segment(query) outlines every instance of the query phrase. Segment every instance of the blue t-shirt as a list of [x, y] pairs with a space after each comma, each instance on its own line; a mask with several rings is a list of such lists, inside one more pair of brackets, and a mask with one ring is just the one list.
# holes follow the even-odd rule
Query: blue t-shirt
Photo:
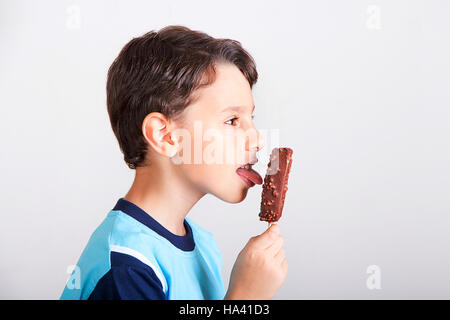
[[221, 273], [222, 258], [216, 242], [212, 234], [199, 226], [189, 219], [184, 219], [184, 225], [187, 232], [185, 236], [175, 235], [165, 228], [143, 210], [131, 202], [121, 198], [93, 233], [70, 277], [60, 299], [203, 299], [224, 299], [225, 293]]

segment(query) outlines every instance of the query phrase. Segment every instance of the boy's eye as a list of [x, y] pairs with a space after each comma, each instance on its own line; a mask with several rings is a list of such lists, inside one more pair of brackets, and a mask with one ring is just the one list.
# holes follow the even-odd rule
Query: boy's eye
[[[230, 121], [235, 121], [239, 119], [236, 117], [233, 118], [225, 122], [226, 123], [228, 123]], [[255, 117], [255, 115], [252, 115], [252, 121]], [[232, 122], [231, 125], [233, 125]]]
[[[226, 123], [228, 123], [230, 121], [235, 121], [239, 119], [235, 117], [225, 122]], [[233, 123], [229, 124], [232, 125], [233, 125]]]

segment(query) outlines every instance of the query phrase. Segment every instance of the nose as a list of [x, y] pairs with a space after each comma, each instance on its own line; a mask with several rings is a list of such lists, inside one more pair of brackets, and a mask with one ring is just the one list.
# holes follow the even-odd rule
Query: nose
[[265, 144], [265, 140], [264, 136], [259, 133], [259, 131], [257, 131], [258, 135], [258, 141], [257, 150], [256, 150], [257, 152], [261, 150], [264, 146]]
[[261, 135], [258, 130], [254, 129], [252, 129], [250, 134], [248, 136], [246, 147], [246, 151], [251, 151], [256, 150], [253, 152], [257, 152], [261, 150], [264, 146], [265, 145], [264, 136]]

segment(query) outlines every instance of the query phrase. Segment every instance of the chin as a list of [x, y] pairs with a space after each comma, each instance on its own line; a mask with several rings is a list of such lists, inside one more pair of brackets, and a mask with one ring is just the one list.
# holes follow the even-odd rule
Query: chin
[[246, 197], [248, 192], [248, 189], [244, 187], [237, 187], [231, 188], [231, 187], [225, 190], [222, 190], [222, 192], [212, 193], [213, 195], [222, 200], [228, 203], [232, 203], [234, 204], [242, 202]]

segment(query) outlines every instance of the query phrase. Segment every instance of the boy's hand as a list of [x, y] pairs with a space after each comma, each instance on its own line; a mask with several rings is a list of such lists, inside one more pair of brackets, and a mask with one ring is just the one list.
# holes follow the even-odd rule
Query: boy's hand
[[225, 299], [248, 299], [252, 300], [261, 299], [272, 299], [286, 278], [288, 266], [283, 247], [284, 238], [279, 233], [279, 226], [273, 223], [265, 232], [260, 235], [251, 238], [243, 249], [239, 254], [233, 267], [231, 274], [229, 286]]

